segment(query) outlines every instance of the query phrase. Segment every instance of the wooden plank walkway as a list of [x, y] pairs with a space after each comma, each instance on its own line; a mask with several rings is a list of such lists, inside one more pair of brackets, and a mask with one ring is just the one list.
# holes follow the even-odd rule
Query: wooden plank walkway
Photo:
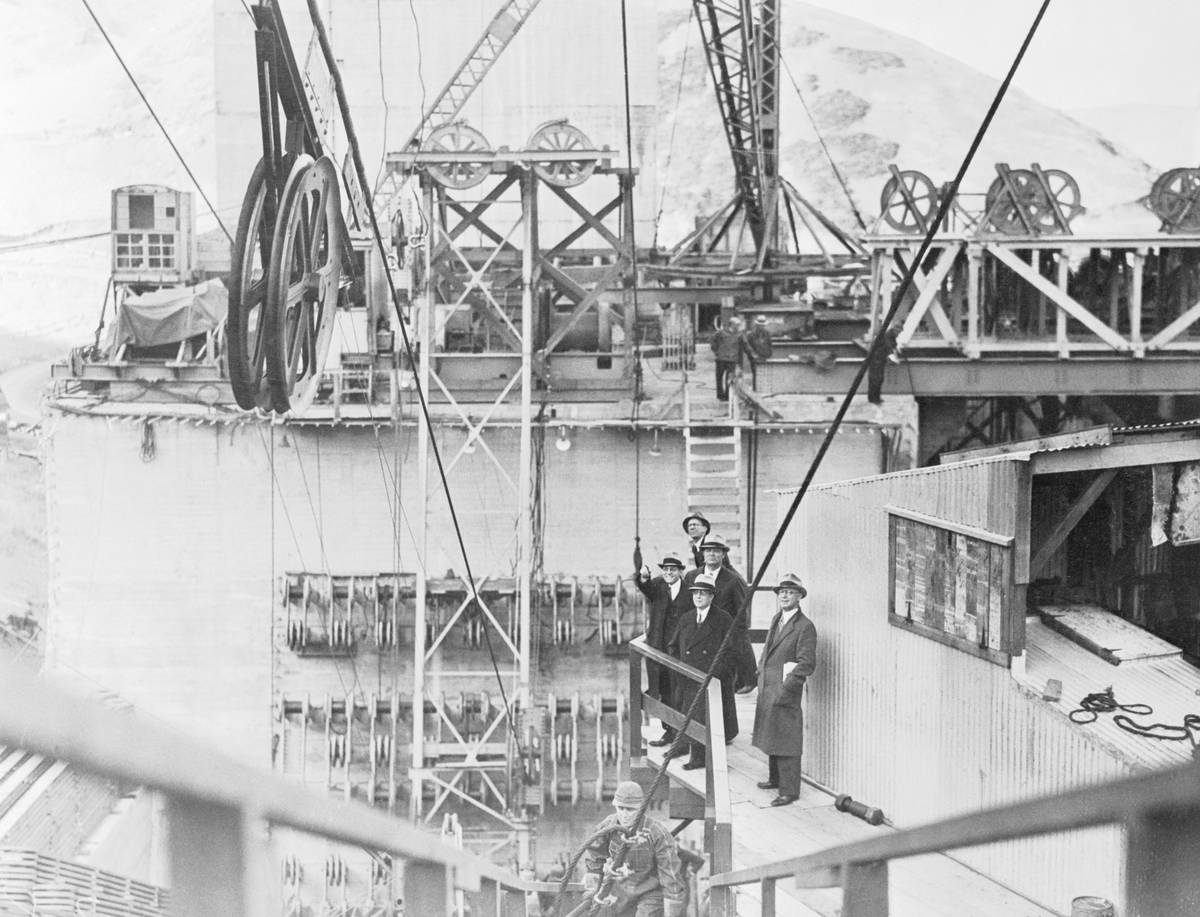
[[[886, 826], [874, 827], [857, 818], [835, 810], [833, 796], [806, 783], [798, 801], [789, 806], [774, 808], [768, 805], [775, 791], [762, 791], [755, 784], [766, 777], [767, 758], [750, 744], [755, 696], [737, 698], [741, 733], [728, 749], [733, 820], [734, 867], [743, 868], [805, 854], [894, 830]], [[1041, 907], [945, 855], [930, 855], [895, 861], [890, 866], [890, 917], [1056, 917], [1056, 912]], [[837, 917], [841, 909], [841, 889], [798, 890], [788, 881], [777, 883], [777, 913], [801, 917]], [[758, 886], [739, 888], [736, 913], [741, 917], [760, 917]], [[668, 770], [672, 781], [704, 795], [704, 770], [682, 771], [677, 764]], [[663, 749], [650, 747], [647, 764], [660, 765]], [[658, 735], [657, 725], [650, 726], [649, 734]]]

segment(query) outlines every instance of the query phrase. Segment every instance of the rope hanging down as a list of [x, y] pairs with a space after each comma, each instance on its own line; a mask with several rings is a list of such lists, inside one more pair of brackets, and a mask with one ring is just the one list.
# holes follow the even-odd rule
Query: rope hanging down
[[635, 569], [641, 570], [642, 562], [640, 531], [640, 438], [638, 425], [642, 395], [642, 365], [640, 339], [638, 328], [638, 268], [635, 221], [632, 211], [633, 203], [632, 186], [633, 180], [632, 139], [628, 36], [626, 0], [622, 0], [620, 9], [623, 67], [624, 105], [627, 174], [626, 186], [629, 190], [628, 208], [630, 212], [623, 214], [623, 220], [628, 227], [632, 282], [632, 303], [626, 302], [626, 309], [633, 308], [632, 322], [626, 315], [626, 326], [631, 328], [633, 333], [634, 367], [634, 383], [631, 431], [635, 452], [635, 543], [633, 555]]
[[[1043, 1], [962, 162], [941, 203], [917, 254], [910, 262], [879, 329], [856, 373], [823, 440], [764, 557], [743, 604], [734, 617], [734, 625], [730, 628], [714, 656], [711, 667], [700, 684], [649, 791], [637, 812], [630, 833], [639, 831], [651, 801], [665, 781], [668, 764], [683, 752], [687, 728], [695, 719], [696, 712], [706, 696], [707, 689], [730, 647], [739, 621], [748, 614], [756, 591], [815, 476], [871, 364], [881, 350], [889, 329], [913, 284], [915, 273], [926, 257], [937, 229], [941, 224], [974, 157], [1050, 4], [1050, 0]], [[596, 901], [609, 895], [614, 879], [606, 876], [595, 896], [577, 907], [570, 916], [596, 913], [600, 906]], [[562, 896], [570, 876], [585, 851], [582, 847], [572, 858], [560, 886], [555, 913], [559, 916]], [[621, 850], [613, 868], [619, 868], [623, 862], [625, 850]]]
[[[365, 208], [370, 220], [373, 240], [385, 274], [406, 355], [412, 366], [419, 365], [404, 318], [402, 307], [390, 267], [375, 212], [373, 197], [367, 177], [341, 74], [317, 5], [317, 0], [306, 0], [309, 14], [331, 77], [357, 179], [365, 201]], [[425, 393], [417, 385], [416, 390], [423, 421], [430, 434], [430, 445], [446, 499], [460, 554], [463, 561], [472, 603], [479, 604], [478, 589], [466, 550], [458, 515], [448, 482], [444, 462], [437, 442]], [[491, 644], [489, 628], [485, 625], [482, 629], [494, 674], [505, 710], [505, 715], [515, 748], [520, 749], [520, 741], [507, 693]], [[526, 780], [530, 779], [527, 765], [523, 764]]]

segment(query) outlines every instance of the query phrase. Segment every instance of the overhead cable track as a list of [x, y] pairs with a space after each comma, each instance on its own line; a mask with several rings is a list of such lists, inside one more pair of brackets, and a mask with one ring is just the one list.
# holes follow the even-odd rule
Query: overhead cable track
[[[911, 260], [893, 297], [892, 302], [831, 423], [812, 462], [755, 575], [744, 602], [734, 617], [735, 625], [729, 628], [704, 679], [699, 685], [675, 738], [656, 774], [653, 784], [638, 810], [630, 834], [639, 831], [648, 807], [666, 780], [667, 769], [671, 761], [681, 756], [688, 740], [687, 731], [706, 695], [707, 688], [732, 645], [737, 622], [749, 614], [754, 596], [831, 445], [872, 362], [882, 356], [887, 329], [894, 320], [913, 284], [915, 274], [931, 247], [935, 233], [947, 214], [964, 177], [1050, 4], [1050, 0], [1043, 1], [963, 160], [924, 237], [917, 255]], [[597, 914], [600, 907], [595, 901], [608, 895], [632, 845], [623, 845], [614, 859], [594, 898], [588, 900], [571, 912], [570, 917]], [[562, 893], [587, 845], [579, 849], [566, 868], [555, 906], [556, 917], [561, 913]]]

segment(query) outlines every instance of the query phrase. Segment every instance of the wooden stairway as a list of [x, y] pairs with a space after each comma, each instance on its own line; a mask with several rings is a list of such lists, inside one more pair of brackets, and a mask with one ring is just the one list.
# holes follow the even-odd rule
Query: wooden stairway
[[745, 502], [742, 456], [742, 432], [737, 426], [702, 425], [690, 423], [684, 428], [688, 510], [702, 512], [711, 523], [711, 533], [725, 538], [730, 545], [730, 562], [737, 568], [742, 563], [743, 517]]

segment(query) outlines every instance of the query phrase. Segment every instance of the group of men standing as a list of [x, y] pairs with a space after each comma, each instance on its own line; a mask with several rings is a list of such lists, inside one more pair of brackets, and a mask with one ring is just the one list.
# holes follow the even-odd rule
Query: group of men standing
[[[760, 661], [756, 660], [749, 638], [750, 588], [744, 577], [729, 563], [729, 545], [712, 531], [703, 513], [694, 512], [682, 519], [694, 567], [685, 573], [685, 563], [679, 554], [667, 553], [658, 565], [662, 573], [652, 578], [648, 566], [637, 572], [636, 583], [648, 600], [649, 609], [646, 644], [704, 672], [713, 669], [720, 682], [726, 741], [732, 741], [739, 731], [734, 694], [759, 691], [755, 713], [753, 744], [769, 756], [769, 773], [761, 788], [778, 790], [771, 805], [788, 805], [799, 797], [803, 723], [800, 703], [805, 682], [815, 669], [816, 628], [800, 609], [800, 601], [808, 593], [795, 574], [784, 575], [775, 588], [779, 610], [772, 621]], [[685, 713], [696, 695], [698, 683], [676, 676], [661, 665], [648, 663], [649, 693]], [[705, 747], [689, 740], [690, 753], [683, 769], [696, 769], [705, 765]], [[649, 744], [661, 747], [675, 744], [675, 729], [665, 724], [663, 735]], [[732, 645], [719, 660], [718, 650], [730, 630]], [[696, 717], [703, 722], [703, 710]]]
[[[768, 755], [768, 776], [758, 787], [777, 791], [771, 806], [792, 804], [800, 795], [803, 720], [800, 703], [806, 678], [815, 670], [816, 630], [799, 606], [807, 591], [798, 577], [787, 573], [775, 586], [779, 608], [771, 623], [760, 661], [756, 661], [749, 639], [749, 584], [730, 564], [728, 542], [712, 533], [705, 515], [695, 511], [682, 520], [693, 567], [690, 571], [679, 553], [667, 553], [659, 564], [660, 574], [654, 577], [645, 565], [634, 579], [649, 603], [646, 644], [703, 671], [713, 670], [721, 685], [722, 710], [727, 742], [739, 734], [734, 694], [758, 691], [752, 743]], [[686, 894], [675, 837], [661, 823], [645, 813], [646, 797], [637, 782], [621, 782], [614, 797], [614, 813], [602, 822], [588, 844], [584, 889], [609, 917], [683, 917]], [[663, 665], [647, 662], [648, 692], [685, 713], [698, 690], [698, 683], [675, 675]], [[705, 766], [705, 747], [690, 741], [690, 755], [682, 767], [689, 770]], [[676, 744], [676, 731], [664, 723], [664, 734], [649, 744], [660, 747]], [[723, 658], [717, 658], [720, 645], [732, 630], [732, 645]], [[704, 723], [703, 707], [695, 719]]]
[[772, 354], [772, 341], [766, 317], [762, 315], [757, 316], [748, 330], [742, 317], [735, 315], [730, 317], [713, 334], [710, 345], [714, 353], [715, 362], [717, 399], [721, 401], [728, 400], [730, 381], [737, 376], [740, 369], [743, 353], [749, 358], [752, 374], [752, 385], [757, 388], [757, 364], [770, 358]]

